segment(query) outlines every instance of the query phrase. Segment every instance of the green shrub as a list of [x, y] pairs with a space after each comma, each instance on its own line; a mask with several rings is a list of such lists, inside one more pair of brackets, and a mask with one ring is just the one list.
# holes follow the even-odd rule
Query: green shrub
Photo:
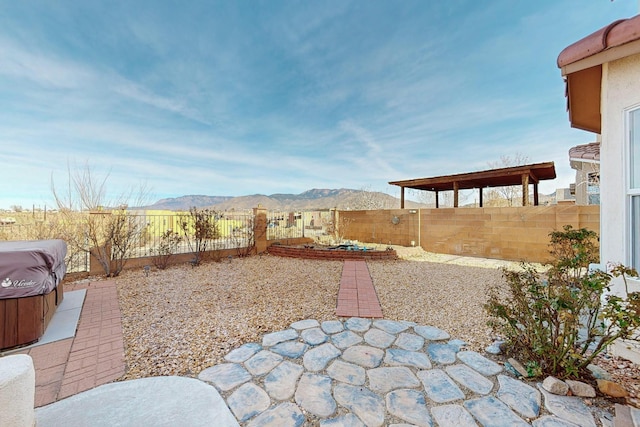
[[575, 230], [570, 226], [565, 226], [563, 231], [550, 232], [550, 252], [553, 258], [546, 273], [538, 272], [532, 264], [522, 263], [522, 271], [502, 270], [508, 286], [506, 293], [497, 286], [492, 288], [485, 309], [491, 317], [490, 325], [507, 340], [506, 351], [533, 368], [530, 372], [537, 375], [547, 374], [562, 377], [577, 377], [582, 375], [587, 365], [615, 339], [631, 337], [640, 328], [640, 293], [628, 293], [626, 298], [608, 294], [603, 300], [604, 292], [610, 290], [609, 285], [613, 276], [622, 276], [626, 284], [626, 276], [637, 276], [637, 271], [620, 265], [611, 266], [610, 272], [588, 271], [589, 264], [597, 261], [597, 233], [586, 229]]

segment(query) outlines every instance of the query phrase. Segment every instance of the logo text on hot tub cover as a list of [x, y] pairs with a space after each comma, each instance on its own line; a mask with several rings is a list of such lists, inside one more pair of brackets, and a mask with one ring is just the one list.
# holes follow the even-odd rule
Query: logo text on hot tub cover
[[10, 278], [6, 278], [1, 282], [1, 286], [4, 288], [12, 287], [17, 288], [21, 288], [32, 287], [37, 285], [37, 282], [36, 282], [32, 280], [16, 280], [12, 281]]

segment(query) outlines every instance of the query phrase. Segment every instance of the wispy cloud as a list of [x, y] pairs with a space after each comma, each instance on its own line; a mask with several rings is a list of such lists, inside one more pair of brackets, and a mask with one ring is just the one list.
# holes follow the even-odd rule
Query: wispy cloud
[[68, 160], [90, 161], [98, 171], [111, 171], [109, 179], [116, 188], [146, 180], [160, 198], [186, 194], [237, 195], [254, 193], [301, 192], [311, 187], [386, 188], [389, 180], [456, 173], [484, 168], [488, 162], [519, 151], [534, 161], [555, 161], [559, 179], [548, 186], [567, 186], [573, 177], [566, 154], [570, 146], [592, 141], [592, 135], [570, 129], [564, 109], [563, 83], [554, 61], [563, 47], [615, 19], [638, 13], [631, 2], [588, 2], [568, 0], [526, 3], [498, 0], [487, 4], [464, 0], [441, 3], [413, 1], [399, 3], [330, 1], [321, 4], [281, 2], [247, 3], [193, 1], [178, 7], [167, 1], [148, 3], [115, 1], [106, 6], [93, 2], [76, 3], [64, 1], [35, 6], [20, 2], [6, 4], [0, 17], [0, 126], [0, 207], [46, 200], [51, 176], [63, 180]]

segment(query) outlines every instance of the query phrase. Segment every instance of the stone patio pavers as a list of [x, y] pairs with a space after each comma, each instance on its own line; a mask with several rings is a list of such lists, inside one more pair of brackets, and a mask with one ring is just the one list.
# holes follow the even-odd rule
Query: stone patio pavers
[[437, 328], [406, 322], [350, 318], [345, 321], [327, 321], [320, 323], [310, 319], [296, 322], [288, 329], [265, 335], [261, 343], [246, 344], [227, 354], [226, 362], [200, 372], [199, 378], [214, 385], [220, 392], [241, 425], [254, 427], [318, 425], [328, 427], [363, 426], [476, 426], [489, 427], [512, 426], [595, 426], [594, 417], [581, 398], [551, 395], [513, 377], [489, 356], [464, 349], [465, 342], [451, 338], [447, 332]]

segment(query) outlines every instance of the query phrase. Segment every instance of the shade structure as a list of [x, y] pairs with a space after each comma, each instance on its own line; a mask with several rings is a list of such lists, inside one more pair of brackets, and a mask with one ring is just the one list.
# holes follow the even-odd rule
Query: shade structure
[[438, 193], [442, 191], [454, 191], [454, 207], [458, 207], [458, 191], [466, 189], [480, 189], [480, 206], [482, 206], [482, 189], [486, 188], [518, 185], [522, 185], [523, 207], [529, 204], [529, 193], [528, 188], [531, 183], [534, 187], [534, 204], [538, 206], [538, 183], [543, 180], [550, 180], [556, 178], [555, 166], [553, 162], [547, 162], [473, 172], [451, 175], [388, 182], [389, 184], [401, 187], [401, 209], [404, 209], [404, 189], [408, 188], [436, 192], [436, 207], [438, 207]]

